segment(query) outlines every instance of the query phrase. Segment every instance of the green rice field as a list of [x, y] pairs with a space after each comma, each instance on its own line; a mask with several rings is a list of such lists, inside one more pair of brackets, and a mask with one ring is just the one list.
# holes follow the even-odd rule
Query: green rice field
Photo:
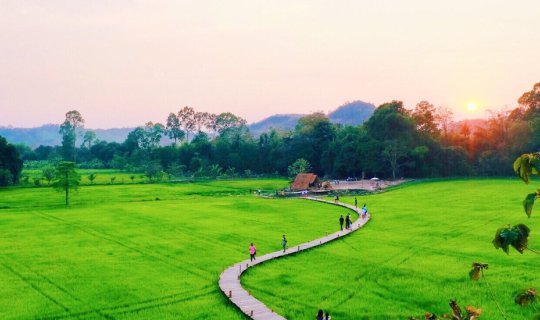
[[[312, 319], [319, 308], [329, 311], [334, 319], [407, 319], [412, 315], [424, 320], [423, 313], [429, 311], [441, 316], [449, 312], [448, 301], [455, 298], [464, 310], [468, 304], [483, 309], [482, 319], [504, 319], [490, 296], [489, 286], [508, 319], [532, 319], [535, 307], [523, 308], [513, 303], [517, 289], [540, 286], [539, 257], [529, 252], [522, 255], [512, 249], [509, 256], [494, 247], [491, 242], [497, 228], [507, 224], [526, 223], [531, 229], [530, 248], [540, 248], [540, 212], [535, 212], [528, 220], [520, 205], [526, 193], [535, 190], [534, 183], [527, 186], [517, 179], [502, 180], [465, 180], [411, 184], [385, 193], [360, 198], [361, 205], [366, 201], [373, 218], [365, 227], [352, 235], [303, 254], [274, 261], [248, 271], [242, 278], [243, 285], [271, 308], [291, 319]], [[487, 283], [481, 279], [478, 283], [471, 281], [467, 275], [474, 261], [489, 263], [489, 269], [485, 272]], [[353, 203], [353, 198], [342, 198], [344, 202]]]
[[[0, 319], [246, 319], [219, 291], [217, 279], [224, 268], [248, 257], [247, 251], [250, 241], [256, 244], [259, 255], [280, 249], [281, 234], [287, 234], [290, 246], [320, 237], [338, 228], [338, 216], [348, 211], [338, 207], [295, 199], [264, 199], [252, 195], [255, 189], [271, 191], [288, 185], [286, 179], [240, 180], [169, 184], [136, 184], [83, 186], [72, 196], [69, 209], [63, 205], [63, 195], [50, 188], [0, 188], [0, 285]], [[359, 197], [360, 204], [367, 203], [373, 218], [364, 228], [347, 237], [307, 252], [270, 262], [249, 270], [241, 279], [244, 286], [269, 307], [290, 319], [313, 319], [318, 309], [329, 310], [334, 319], [407, 319], [411, 316], [423, 317], [425, 310], [441, 315], [449, 312], [448, 300], [455, 297], [462, 306], [472, 305], [483, 309], [482, 319], [503, 319], [490, 295], [490, 287], [508, 319], [530, 319], [535, 313], [532, 308], [521, 308], [512, 301], [517, 289], [538, 286], [538, 257], [528, 252], [522, 255], [512, 250], [508, 256], [490, 244], [496, 229], [505, 224], [527, 223], [532, 229], [530, 247], [539, 248], [540, 218], [536, 213], [528, 220], [520, 208], [524, 195], [534, 189], [515, 179], [457, 180], [408, 184], [380, 194]], [[474, 261], [488, 262], [487, 281], [472, 282], [467, 275]], [[342, 201], [352, 203], [353, 197], [342, 197]]]
[[341, 212], [341, 208], [300, 200], [274, 200], [259, 198], [249, 194], [249, 190], [256, 188], [268, 189], [281, 188], [286, 180], [247, 180], [186, 184], [133, 185], [83, 187], [73, 195], [71, 207], [66, 209], [62, 204], [62, 195], [49, 188], [16, 188], [0, 190], [0, 279], [3, 288], [0, 297], [0, 319], [245, 319], [222, 295], [217, 285], [218, 276], [225, 267], [247, 257], [248, 244], [253, 240], [262, 254], [280, 249], [281, 234], [287, 234], [291, 245], [318, 237], [335, 227], [332, 223]]

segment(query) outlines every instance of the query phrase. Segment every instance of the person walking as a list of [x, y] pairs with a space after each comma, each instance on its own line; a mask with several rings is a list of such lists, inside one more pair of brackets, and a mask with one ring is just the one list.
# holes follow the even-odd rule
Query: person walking
[[319, 309], [319, 310], [316, 316], [316, 320], [324, 320], [324, 314], [322, 309]]
[[347, 214], [345, 221], [347, 231], [348, 230], [349, 230], [351, 226], [351, 223], [350, 214]]
[[340, 230], [343, 231], [343, 229], [344, 219], [342, 215], [341, 215], [339, 219], [340, 226]]
[[250, 261], [252, 261], [256, 260], [256, 248], [252, 242], [249, 248], [250, 257]]
[[281, 244], [282, 242], [283, 252], [285, 253], [287, 245], [287, 240], [285, 235], [284, 234], [282, 240]]
[[326, 312], [325, 313], [325, 317], [322, 319], [327, 320], [331, 320], [331, 318], [328, 311]]
[[355, 198], [354, 201], [355, 208], [357, 208], [358, 201], [356, 196]]

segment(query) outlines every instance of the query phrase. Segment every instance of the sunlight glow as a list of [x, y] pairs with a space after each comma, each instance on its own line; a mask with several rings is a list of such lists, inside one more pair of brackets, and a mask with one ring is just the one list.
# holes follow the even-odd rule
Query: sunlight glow
[[468, 103], [467, 106], [468, 111], [471, 111], [472, 112], [477, 110], [478, 108], [478, 106], [476, 102], [474, 102], [472, 101]]

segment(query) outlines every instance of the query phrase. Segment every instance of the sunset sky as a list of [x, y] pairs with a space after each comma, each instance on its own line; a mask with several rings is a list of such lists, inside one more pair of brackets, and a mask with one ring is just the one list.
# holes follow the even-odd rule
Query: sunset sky
[[[90, 1], [58, 0], [38, 1], [0, 0], [0, 126], [28, 127], [62, 121], [66, 110], [77, 109], [83, 114], [87, 127], [96, 128], [135, 126], [150, 121], [164, 122], [168, 113], [186, 105], [214, 113], [230, 111], [252, 122], [276, 113], [302, 113], [331, 110], [346, 101], [363, 100], [377, 105], [394, 99], [401, 100], [410, 108], [422, 99], [452, 108], [458, 118], [473, 118], [486, 116], [485, 110], [515, 107], [517, 98], [540, 80], [540, 0], [509, 1], [505, 0], [446, 1], [420, 0], [398, 1], [321, 1], [317, 0], [259, 1], [255, 0], [183, 1], [94, 0]], [[474, 102], [478, 108], [468, 108]]]

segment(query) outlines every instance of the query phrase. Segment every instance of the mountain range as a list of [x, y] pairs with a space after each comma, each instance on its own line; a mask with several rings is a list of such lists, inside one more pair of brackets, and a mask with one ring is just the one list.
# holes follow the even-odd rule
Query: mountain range
[[[6, 138], [10, 143], [21, 144], [25, 144], [33, 148], [42, 145], [48, 145], [52, 146], [61, 144], [61, 136], [59, 133], [59, 125], [52, 124], [48, 124], [39, 127], [29, 128], [0, 127], [0, 135]], [[360, 101], [354, 101], [343, 104], [327, 115], [332, 123], [346, 125], [360, 125], [372, 115], [375, 109], [373, 104]], [[259, 136], [262, 133], [274, 129], [282, 131], [289, 131], [294, 129], [298, 121], [305, 114], [277, 114], [264, 119], [263, 120], [249, 125], [250, 132], [255, 136]], [[99, 140], [111, 142], [124, 142], [127, 136], [134, 128], [92, 129]]]

